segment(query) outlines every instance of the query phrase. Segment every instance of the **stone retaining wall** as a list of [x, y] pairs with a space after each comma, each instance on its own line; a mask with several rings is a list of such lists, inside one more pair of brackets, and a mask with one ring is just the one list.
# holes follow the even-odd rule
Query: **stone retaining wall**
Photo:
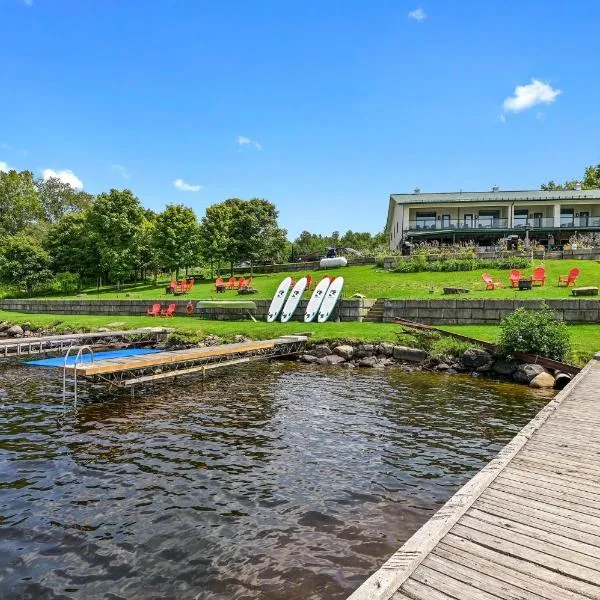
[[[255, 274], [290, 272], [308, 272], [320, 270], [320, 261], [306, 261], [308, 262], [287, 263], [283, 264], [261, 265], [254, 266], [252, 270]], [[358, 257], [356, 258], [348, 258], [348, 266], [367, 265], [374, 265], [376, 261], [375, 257]], [[250, 275], [250, 267], [234, 267], [234, 275]]]
[[439, 325], [483, 324], [495, 324], [518, 308], [539, 309], [545, 304], [555, 311], [557, 317], [571, 324], [600, 322], [600, 301], [587, 299], [527, 300], [459, 299], [455, 300], [385, 300], [383, 322], [392, 322], [397, 318], [402, 318], [426, 324]]
[[[0, 301], [0, 309], [11, 311], [29, 313], [76, 314], [137, 315], [145, 315], [147, 310], [155, 303], [160, 303], [163, 308], [174, 302], [176, 306], [176, 315], [183, 316], [187, 314], [186, 310], [189, 300], [85, 300], [81, 299], [69, 300], [6, 299]], [[343, 321], [361, 321], [375, 301], [364, 299], [342, 299], [339, 303], [330, 319], [335, 321], [338, 317]], [[248, 319], [247, 309], [211, 308], [196, 309], [197, 300], [191, 300], [195, 316], [219, 320], [229, 320]], [[257, 307], [253, 314], [257, 320], [266, 320], [270, 303], [270, 299], [253, 299], [247, 296], [246, 300], [252, 300]], [[302, 320], [308, 300], [302, 300], [295, 312], [293, 320]]]

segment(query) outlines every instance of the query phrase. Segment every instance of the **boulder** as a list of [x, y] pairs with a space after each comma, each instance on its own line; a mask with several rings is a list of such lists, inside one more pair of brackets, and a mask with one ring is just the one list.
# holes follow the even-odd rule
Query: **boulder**
[[22, 322], [21, 326], [24, 332], [30, 331], [31, 330], [31, 326], [30, 322], [27, 321], [23, 323]]
[[428, 355], [426, 351], [419, 349], [402, 346], [394, 346], [393, 353], [394, 358], [397, 360], [413, 362], [421, 362], [427, 359]]
[[365, 357], [361, 359], [360, 360], [358, 364], [359, 367], [371, 368], [375, 368], [378, 362], [377, 358], [372, 356], [370, 357]]
[[394, 348], [393, 344], [385, 342], [384, 342], [379, 345], [378, 352], [383, 355], [387, 357], [392, 357]]
[[498, 360], [493, 364], [492, 369], [496, 374], [504, 376], [510, 376], [516, 371], [517, 365], [508, 361]]
[[530, 387], [535, 388], [542, 389], [553, 388], [555, 384], [555, 378], [551, 374], [546, 372], [542, 372], [535, 376], [529, 383]]
[[356, 368], [356, 365], [351, 362], [344, 362], [341, 366], [344, 368], [348, 369], [352, 369]]
[[8, 330], [11, 326], [9, 322], [4, 321], [0, 323], [0, 332], [4, 332]]
[[337, 355], [333, 354], [328, 356], [317, 359], [317, 364], [322, 365], [338, 365], [344, 363], [345, 359]]
[[537, 364], [523, 364], [518, 366], [518, 367], [513, 374], [513, 380], [517, 382], [517, 383], [528, 384], [538, 375], [546, 372], [544, 368]]
[[466, 350], [462, 355], [460, 359], [463, 365], [470, 370], [476, 370], [485, 365], [491, 364], [493, 360], [490, 353], [482, 349], [473, 347]]
[[448, 371], [451, 367], [447, 364], [443, 362], [442, 362], [435, 366], [435, 370], [442, 371]]
[[318, 357], [313, 355], [308, 354], [304, 354], [299, 357], [300, 362], [308, 363], [309, 364], [316, 363], [319, 359]]
[[334, 353], [345, 360], [349, 360], [353, 357], [354, 353], [354, 348], [349, 345], [340, 345], [334, 348]]
[[375, 348], [373, 344], [359, 344], [356, 350], [356, 356], [359, 358], [371, 357], [373, 354]]
[[329, 346], [325, 344], [318, 344], [320, 345], [315, 345], [312, 351], [312, 352], [317, 358], [321, 358], [332, 354], [332, 352]]
[[7, 334], [12, 337], [22, 336], [24, 332], [21, 326], [17, 325], [13, 325], [15, 326], [12, 326], [8, 329], [6, 331]]

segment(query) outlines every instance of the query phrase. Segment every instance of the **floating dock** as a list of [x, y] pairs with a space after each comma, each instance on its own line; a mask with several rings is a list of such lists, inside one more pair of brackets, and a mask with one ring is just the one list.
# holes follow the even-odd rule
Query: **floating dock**
[[208, 370], [257, 360], [287, 356], [298, 354], [304, 347], [307, 336], [286, 336], [276, 339], [226, 344], [173, 351], [162, 351], [149, 354], [116, 357], [97, 360], [91, 359], [62, 366], [65, 372], [77, 378], [93, 379], [106, 382], [119, 387], [131, 387], [138, 384], [197, 373], [203, 374]]
[[51, 353], [65, 354], [72, 346], [89, 346], [93, 347], [99, 344], [106, 346], [105, 342], [112, 338], [115, 342], [118, 338], [140, 343], [165, 342], [171, 329], [158, 327], [116, 331], [66, 334], [37, 337], [8, 338], [0, 339], [0, 356], [4, 358], [37, 355]]
[[600, 354], [598, 354], [493, 460], [461, 489], [375, 573], [351, 595], [349, 600], [467, 600], [527, 599], [566, 600], [600, 599]]

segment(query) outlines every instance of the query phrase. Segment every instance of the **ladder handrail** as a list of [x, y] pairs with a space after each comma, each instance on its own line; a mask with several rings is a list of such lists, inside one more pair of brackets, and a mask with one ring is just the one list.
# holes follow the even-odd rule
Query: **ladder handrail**
[[75, 404], [77, 401], [77, 366], [82, 360], [83, 352], [87, 350], [91, 356], [91, 362], [94, 362], [94, 353], [92, 348], [88, 345], [79, 346], [71, 345], [69, 348], [65, 356], [63, 366], [63, 405], [66, 399], [66, 385], [67, 363], [71, 350], [78, 349], [77, 355], [73, 364], [74, 370], [73, 380], [74, 388], [73, 392], [74, 402]]

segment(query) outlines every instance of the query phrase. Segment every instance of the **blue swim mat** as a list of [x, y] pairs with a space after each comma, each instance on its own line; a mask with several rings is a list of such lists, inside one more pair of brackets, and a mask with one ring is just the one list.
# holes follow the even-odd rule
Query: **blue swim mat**
[[[129, 348], [119, 350], [98, 352], [94, 352], [94, 361], [132, 356], [137, 356], [161, 352], [160, 350], [149, 348]], [[51, 358], [26, 361], [27, 365], [50, 367], [63, 367], [65, 363], [64, 357]], [[91, 362], [92, 358], [89, 352], [85, 351], [80, 357], [79, 364]], [[68, 359], [67, 364], [70, 365], [74, 364], [77, 356], [77, 352], [72, 352]]]

